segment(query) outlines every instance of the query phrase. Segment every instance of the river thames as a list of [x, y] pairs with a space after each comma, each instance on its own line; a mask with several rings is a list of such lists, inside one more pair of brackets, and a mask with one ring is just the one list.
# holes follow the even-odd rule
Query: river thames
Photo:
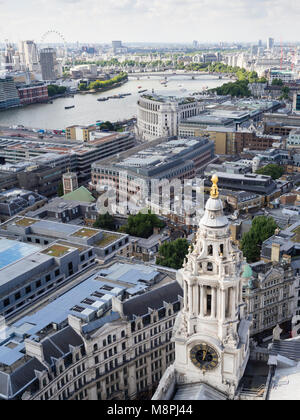
[[[120, 121], [136, 116], [137, 110], [137, 101], [140, 95], [137, 91], [147, 89], [147, 93], [152, 93], [152, 89], [157, 94], [161, 94], [167, 96], [175, 96], [179, 97], [188, 96], [195, 92], [200, 92], [205, 88], [215, 88], [227, 82], [227, 80], [220, 79], [216, 76], [205, 75], [201, 76], [196, 76], [194, 80], [189, 76], [179, 75], [173, 76], [168, 76], [168, 82], [167, 87], [161, 84], [162, 78], [158, 76], [142, 77], [139, 80], [135, 79], [131, 79], [121, 87], [101, 93], [89, 94], [76, 94], [74, 98], [70, 97], [55, 99], [52, 104], [37, 104], [0, 112], [0, 126], [24, 125], [26, 127], [48, 129], [64, 129], [68, 126], [75, 124], [84, 125], [92, 124], [99, 120], [104, 121]], [[132, 93], [122, 99], [112, 99], [102, 102], [96, 101], [99, 97], [116, 95], [122, 93]], [[64, 106], [72, 106], [75, 105], [75, 108], [66, 110]]]

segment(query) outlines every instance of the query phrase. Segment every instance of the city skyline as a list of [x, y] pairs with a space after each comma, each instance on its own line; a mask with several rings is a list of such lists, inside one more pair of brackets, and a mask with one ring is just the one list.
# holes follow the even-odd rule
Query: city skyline
[[[265, 42], [268, 37], [273, 37], [277, 41], [294, 41], [296, 37], [295, 29], [300, 12], [300, 8], [295, 0], [239, 0], [229, 3], [222, 0], [216, 0], [213, 11], [209, 0], [187, 0], [183, 2], [176, 0], [167, 0], [162, 3], [156, 0], [150, 3], [145, 0], [112, 0], [108, 2], [92, 0], [55, 0], [51, 2], [44, 0], [28, 0], [25, 4], [19, 0], [11, 2], [7, 0], [0, 0], [0, 12], [4, 22], [11, 22], [7, 25], [0, 26], [0, 41], [7, 39], [15, 43], [23, 39], [33, 39], [40, 43], [42, 36], [47, 30], [54, 29], [64, 34], [66, 42], [109, 42], [113, 39], [121, 39], [128, 42], [190, 42], [194, 39], [200, 42], [253, 42], [261, 39]], [[274, 26], [274, 20], [278, 21], [278, 16], [282, 17], [279, 25]], [[178, 28], [183, 29], [179, 35]]]

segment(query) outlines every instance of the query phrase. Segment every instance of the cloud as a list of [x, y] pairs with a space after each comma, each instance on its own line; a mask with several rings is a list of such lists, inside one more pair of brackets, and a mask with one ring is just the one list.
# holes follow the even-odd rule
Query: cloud
[[15, 0], [0, 0], [1, 21], [11, 23], [2, 28], [0, 23], [0, 39], [19, 37], [40, 39], [42, 34], [49, 29], [54, 28], [63, 33], [68, 41], [77, 41], [100, 42], [118, 38], [127, 41], [180, 41], [185, 42], [194, 39], [209, 41], [230, 41], [234, 40], [251, 41], [269, 36], [282, 37], [287, 40], [296, 38], [296, 30], [300, 13], [299, 0], [156, 0]]

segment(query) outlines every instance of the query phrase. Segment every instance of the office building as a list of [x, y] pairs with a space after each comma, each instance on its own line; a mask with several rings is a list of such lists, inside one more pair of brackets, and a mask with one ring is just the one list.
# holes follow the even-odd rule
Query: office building
[[32, 83], [34, 84], [25, 85], [27, 84], [18, 85], [17, 88], [19, 94], [20, 100], [21, 105], [27, 105], [37, 103], [47, 102], [49, 100], [48, 93], [48, 86], [43, 83]]
[[45, 81], [52, 81], [56, 80], [57, 76], [56, 69], [57, 62], [56, 61], [56, 53], [54, 49], [52, 48], [45, 48], [40, 51], [40, 63], [42, 75], [42, 79]]
[[270, 37], [267, 39], [267, 48], [268, 50], [272, 50], [274, 46], [274, 39]]
[[10, 386], [0, 388], [0, 399], [11, 400], [101, 400], [150, 399], [164, 371], [174, 361], [174, 345], [171, 341], [172, 329], [177, 315], [182, 305], [182, 292], [180, 286], [172, 280], [173, 273], [163, 272], [153, 268], [141, 265], [123, 264], [113, 264], [107, 269], [96, 269], [83, 282], [31, 315], [24, 317], [8, 328], [2, 321], [0, 329], [7, 339], [0, 341], [0, 355], [1, 359], [0, 378]]
[[19, 215], [24, 214], [28, 211], [33, 211], [43, 206], [47, 201], [46, 197], [40, 195], [32, 191], [27, 191], [23, 189], [13, 188], [0, 192], [0, 221], [2, 222], [18, 214]]
[[103, 262], [112, 258], [123, 247], [129, 243], [128, 235], [110, 232], [68, 224], [17, 216], [17, 217], [6, 222], [0, 226], [0, 263], [1, 279], [0, 295], [0, 314], [6, 316], [12, 314], [57, 286], [62, 282], [68, 282], [72, 277], [94, 264], [96, 258]]
[[180, 98], [160, 96], [154, 94], [150, 95], [144, 94], [139, 98], [138, 103], [137, 124], [136, 131], [138, 138], [146, 140], [152, 140], [156, 138], [163, 137], [174, 136], [178, 135], [178, 124], [183, 119], [198, 115], [203, 108], [203, 106], [194, 98]]
[[96, 126], [92, 125], [88, 126], [84, 126], [74, 125], [66, 128], [66, 139], [71, 140], [75, 140], [79, 141], [88, 142], [90, 141], [90, 133], [94, 132], [96, 130]]
[[35, 72], [39, 70], [39, 63], [38, 52], [37, 47], [34, 41], [28, 40], [26, 41], [21, 41], [19, 45], [19, 51], [22, 63], [25, 65], [25, 69], [31, 71]]
[[[220, 188], [236, 191], [234, 190], [242, 190], [251, 192], [262, 195], [271, 195], [276, 193], [277, 187], [276, 182], [269, 176], [254, 174], [246, 173], [248, 174], [242, 174], [221, 172], [217, 172], [216, 175], [218, 176]], [[207, 187], [209, 184], [209, 179], [211, 175], [211, 171], [207, 170], [205, 173], [206, 177], [205, 184]]]
[[118, 40], [114, 40], [116, 41], [112, 41], [112, 48], [114, 53], [120, 52], [118, 51], [123, 48], [122, 43], [122, 41]]
[[255, 340], [261, 342], [266, 337], [272, 335], [272, 330], [278, 324], [287, 331], [290, 331], [290, 324], [294, 311], [296, 279], [289, 261], [283, 259], [280, 261], [267, 263], [262, 261], [252, 264], [245, 270], [244, 299], [249, 314], [253, 320], [251, 328], [251, 335], [255, 336]]
[[269, 82], [272, 83], [274, 79], [281, 79], [284, 83], [288, 83], [293, 81], [296, 79], [297, 75], [297, 74], [291, 71], [287, 70], [282, 70], [276, 69], [278, 70], [273, 69], [275, 70], [270, 70], [269, 78]]
[[295, 93], [293, 99], [293, 111], [296, 113], [300, 113], [300, 95], [299, 93]]
[[152, 188], [151, 185], [153, 181], [178, 179], [182, 182], [186, 179], [195, 177], [196, 173], [214, 158], [213, 143], [206, 138], [194, 138], [190, 139], [174, 138], [163, 138], [144, 143], [112, 159], [105, 159], [95, 163], [92, 166], [92, 181], [90, 185], [92, 189], [107, 188], [114, 188], [118, 193], [118, 199], [122, 200], [127, 194], [132, 198], [150, 200]]
[[16, 86], [13, 77], [7, 76], [1, 77], [0, 75], [0, 110], [4, 110], [10, 108], [20, 106], [20, 100]]
[[295, 129], [291, 131], [290, 132], [286, 142], [287, 148], [300, 148], [300, 129]]

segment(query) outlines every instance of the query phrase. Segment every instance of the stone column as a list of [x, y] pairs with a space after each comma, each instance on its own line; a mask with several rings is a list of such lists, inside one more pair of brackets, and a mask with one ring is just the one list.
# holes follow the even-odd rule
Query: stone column
[[235, 319], [236, 305], [236, 290], [233, 286], [231, 289], [231, 315], [232, 319]]
[[214, 318], [216, 317], [216, 312], [215, 314], [216, 308], [216, 288], [214, 287], [212, 287], [211, 292], [212, 290], [211, 299], [211, 317]]
[[188, 292], [189, 308], [189, 312], [191, 316], [193, 313], [193, 300], [192, 287], [190, 284], [188, 287]]
[[203, 317], [204, 317], [204, 287], [202, 284], [200, 287], [200, 316]]
[[184, 280], [184, 307], [187, 312], [188, 310], [188, 288], [186, 280]]
[[199, 314], [199, 288], [197, 283], [194, 287], [194, 295], [195, 303], [194, 312], [197, 317]]
[[221, 320], [225, 320], [226, 316], [226, 291], [224, 290], [220, 290], [221, 299], [220, 304], [221, 309], [220, 312], [221, 312], [220, 315]]

